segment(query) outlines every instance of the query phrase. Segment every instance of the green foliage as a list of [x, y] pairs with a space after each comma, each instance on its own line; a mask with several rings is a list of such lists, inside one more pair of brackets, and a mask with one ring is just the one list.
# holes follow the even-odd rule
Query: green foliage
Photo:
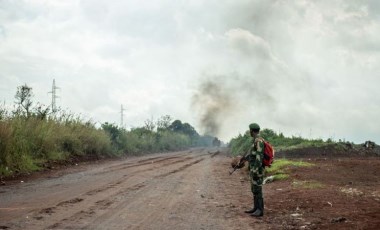
[[315, 165], [313, 164], [308, 162], [298, 161], [294, 161], [286, 159], [276, 159], [271, 166], [271, 167], [266, 168], [266, 172], [273, 175], [273, 174], [284, 173], [285, 170], [290, 168], [293, 167], [310, 167]]
[[244, 135], [239, 134], [236, 138], [234, 138], [230, 141], [230, 145], [231, 151], [233, 154], [234, 155], [245, 155], [251, 146], [252, 144], [252, 137], [247, 133]]
[[[326, 142], [321, 139], [307, 139], [300, 137], [293, 136], [291, 137], [286, 137], [281, 133], [277, 134], [277, 133], [270, 129], [263, 129], [260, 133], [261, 136], [272, 144], [276, 150], [283, 150], [299, 148], [312, 147], [318, 147], [328, 145], [332, 140]], [[239, 134], [236, 138], [235, 136], [230, 142], [231, 151], [233, 155], [239, 155], [246, 153], [249, 149], [252, 144], [252, 138], [248, 132], [244, 135]]]
[[290, 169], [296, 167], [310, 167], [314, 166], [314, 164], [306, 162], [300, 161], [293, 161], [285, 159], [278, 159], [273, 162], [273, 163], [271, 167], [266, 168], [265, 174], [274, 176], [273, 180], [283, 180], [289, 178], [289, 174], [288, 174]]
[[7, 168], [12, 172], [24, 172], [33, 171], [38, 169], [37, 163], [49, 160], [65, 159], [70, 156], [100, 156], [110, 154], [111, 142], [106, 133], [102, 130], [90, 127], [83, 122], [62, 123], [52, 118], [48, 120], [42, 120], [36, 117], [12, 117], [0, 120], [0, 167]]
[[323, 146], [328, 144], [330, 142], [325, 142], [321, 139], [307, 139], [300, 137], [293, 136], [291, 137], [285, 137], [282, 133], [278, 134], [276, 133], [272, 130], [268, 129], [263, 129], [265, 130], [261, 131], [261, 136], [272, 144], [272, 145], [278, 149], [282, 149], [282, 150], [295, 148], [314, 147], [318, 147]]
[[273, 175], [274, 177], [273, 176], [273, 181], [284, 180], [289, 178], [289, 175], [287, 174], [277, 174]]
[[134, 155], [139, 154], [152, 152], [165, 151], [179, 150], [191, 146], [191, 137], [183, 133], [179, 132], [174, 132], [164, 128], [159, 128], [158, 131], [150, 130], [149, 126], [135, 128], [129, 131], [121, 129], [116, 126], [106, 123], [101, 126], [108, 134], [112, 142], [113, 149], [120, 154], [130, 154]]
[[205, 141], [189, 123], [183, 123], [179, 120], [172, 122], [171, 117], [167, 115], [162, 117], [156, 122], [147, 119], [144, 126], [128, 131], [113, 124], [107, 123], [102, 124], [100, 128], [96, 128], [93, 122], [84, 120], [79, 116], [63, 111], [49, 114], [49, 108], [39, 104], [34, 108], [32, 98], [32, 88], [26, 85], [18, 87], [16, 95], [16, 111], [9, 112], [0, 105], [0, 175], [9, 175], [37, 170], [42, 163], [52, 160], [63, 160], [74, 157], [94, 157], [117, 156], [126, 154], [133, 155], [153, 152], [178, 150], [193, 146], [206, 144], [200, 141]]

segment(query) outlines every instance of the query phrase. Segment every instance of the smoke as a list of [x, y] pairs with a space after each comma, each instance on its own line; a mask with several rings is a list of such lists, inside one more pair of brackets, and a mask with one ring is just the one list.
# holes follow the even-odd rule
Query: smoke
[[272, 95], [265, 88], [258, 84], [258, 80], [252, 76], [242, 76], [235, 73], [227, 75], [205, 76], [202, 78], [195, 92], [192, 97], [192, 108], [197, 112], [199, 125], [202, 133], [215, 136], [231, 136], [227, 133], [236, 133], [236, 123], [244, 123], [252, 122], [264, 109], [275, 105], [275, 101]]
[[[293, 125], [297, 122], [301, 122], [306, 117], [310, 118], [315, 110], [312, 106], [307, 107], [309, 101], [313, 94], [310, 84], [308, 74], [303, 74], [289, 66], [283, 59], [274, 52], [271, 43], [262, 37], [250, 31], [239, 28], [234, 28], [227, 31], [221, 41], [223, 47], [229, 58], [217, 64], [223, 67], [215, 68], [200, 77], [199, 83], [192, 97], [192, 108], [197, 112], [199, 128], [205, 133], [227, 139], [238, 131], [242, 131], [247, 128], [249, 123], [255, 122], [260, 124], [264, 127], [271, 127]], [[289, 109], [300, 102], [304, 103], [311, 113], [298, 114]], [[301, 97], [289, 97], [296, 92]]]
[[273, 109], [275, 102], [272, 92], [276, 85], [279, 72], [283, 73], [286, 72], [284, 64], [273, 54], [270, 44], [262, 38], [246, 30], [236, 28], [226, 31], [223, 42], [223, 47], [228, 50], [229, 54], [228, 64], [222, 63], [220, 64], [226, 67], [215, 71], [216, 73], [205, 74], [200, 78], [200, 82], [192, 98], [192, 106], [197, 113], [199, 125], [203, 133], [215, 136], [230, 137], [232, 133], [236, 133], [236, 124], [244, 124], [249, 123], [262, 117], [260, 113], [268, 109]]
[[197, 92], [193, 95], [192, 100], [192, 105], [195, 109], [199, 111], [199, 120], [201, 127], [203, 133], [206, 134], [216, 136], [219, 134], [224, 115], [228, 114], [234, 108], [233, 101], [233, 97], [230, 93], [222, 83], [222, 77], [218, 77], [220, 78], [208, 79], [200, 84]]

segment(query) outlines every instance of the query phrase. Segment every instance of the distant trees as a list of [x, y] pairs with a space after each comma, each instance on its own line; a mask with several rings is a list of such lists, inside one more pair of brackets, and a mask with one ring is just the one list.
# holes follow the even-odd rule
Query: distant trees
[[149, 119], [145, 121], [143, 126], [134, 128], [128, 131], [113, 124], [107, 123], [102, 124], [102, 128], [110, 137], [114, 150], [120, 154], [128, 154], [133, 153], [138, 154], [143, 152], [166, 151], [182, 149], [187, 147], [196, 146], [211, 146], [214, 137], [210, 136], [200, 136], [194, 127], [187, 123], [177, 119], [173, 121], [172, 117], [168, 115], [164, 115], [157, 119], [158, 120]]
[[[264, 129], [259, 132], [263, 138], [268, 141], [277, 149], [282, 149], [293, 148], [313, 146], [322, 146], [331, 143], [331, 140], [324, 141], [321, 139], [307, 139], [300, 137], [293, 136], [291, 137], [285, 137], [282, 132], [278, 134], [274, 131], [270, 129]], [[236, 155], [241, 154], [245, 154], [249, 149], [252, 144], [252, 139], [248, 132], [243, 135], [240, 134], [236, 137], [231, 139], [230, 144], [232, 154]]]
[[179, 132], [187, 135], [191, 137], [198, 137], [199, 135], [195, 128], [188, 123], [183, 123], [179, 120], [176, 120], [172, 122], [172, 124], [167, 128], [170, 130], [174, 132]]

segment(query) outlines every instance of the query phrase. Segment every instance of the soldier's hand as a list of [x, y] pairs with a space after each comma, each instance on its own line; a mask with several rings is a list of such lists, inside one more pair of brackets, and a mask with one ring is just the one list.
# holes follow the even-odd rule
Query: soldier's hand
[[238, 164], [238, 168], [243, 168], [245, 165], [245, 161], [243, 161], [241, 160]]

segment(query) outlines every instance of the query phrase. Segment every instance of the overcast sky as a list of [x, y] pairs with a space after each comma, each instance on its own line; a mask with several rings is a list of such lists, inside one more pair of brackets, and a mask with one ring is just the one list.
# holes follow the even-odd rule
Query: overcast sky
[[[305, 137], [343, 139], [356, 142], [371, 140], [380, 143], [380, 75], [380, 1], [334, 0], [299, 0], [295, 1], [277, 0], [188, 0], [117, 1], [83, 0], [47, 1], [39, 0], [0, 0], [0, 99], [8, 105], [13, 103], [17, 87], [25, 83], [33, 88], [35, 100], [48, 105], [51, 101], [49, 93], [54, 78], [59, 88], [57, 105], [100, 123], [107, 122], [120, 124], [120, 105], [125, 106], [124, 118], [127, 128], [141, 126], [146, 119], [159, 117], [166, 114], [191, 124], [200, 132], [212, 132], [226, 141], [247, 129], [250, 122], [257, 122], [262, 126], [291, 135], [301, 135]], [[218, 129], [207, 127], [211, 119]]]

